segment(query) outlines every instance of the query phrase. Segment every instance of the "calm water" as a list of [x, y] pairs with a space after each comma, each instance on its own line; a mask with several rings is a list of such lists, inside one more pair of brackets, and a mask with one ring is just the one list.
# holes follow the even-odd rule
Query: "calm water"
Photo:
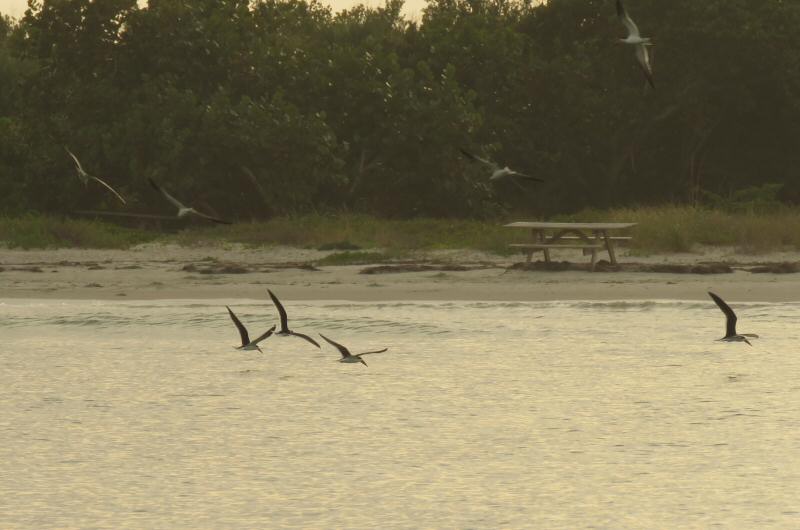
[[762, 334], [755, 347], [713, 342], [724, 333], [722, 315], [712, 302], [426, 303], [286, 303], [293, 329], [322, 333], [359, 351], [389, 346], [389, 353], [365, 357], [369, 367], [336, 363], [339, 354], [329, 346], [319, 351], [297, 338], [271, 338], [263, 344], [266, 353], [234, 351], [238, 336], [223, 307], [228, 302], [255, 334], [276, 318], [272, 305], [262, 301], [67, 302], [14, 300], [0, 303], [0, 528], [529, 528], [800, 528], [800, 304], [735, 304], [742, 331]]

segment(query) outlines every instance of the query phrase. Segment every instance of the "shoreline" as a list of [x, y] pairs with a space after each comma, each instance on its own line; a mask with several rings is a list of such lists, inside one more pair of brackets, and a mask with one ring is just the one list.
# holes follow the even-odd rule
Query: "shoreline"
[[[266, 297], [266, 287], [279, 290], [281, 298], [293, 300], [392, 301], [447, 301], [664, 300], [706, 300], [708, 290], [719, 291], [726, 300], [752, 302], [800, 302], [800, 274], [751, 273], [739, 269], [723, 274], [688, 274], [649, 272], [528, 271], [507, 269], [522, 259], [518, 256], [501, 256], [471, 251], [443, 251], [421, 252], [414, 256], [415, 263], [435, 264], [431, 270], [377, 274], [360, 274], [368, 265], [313, 266], [314, 262], [334, 252], [284, 247], [248, 248], [237, 245], [213, 247], [187, 247], [147, 244], [128, 250], [0, 250], [0, 299], [152, 300], [163, 299], [258, 299]], [[731, 249], [710, 248], [696, 254], [670, 254], [642, 257], [620, 252], [620, 263], [692, 265], [707, 262], [742, 264], [800, 262], [800, 253], [781, 252], [757, 256], [736, 255]], [[582, 264], [589, 259], [576, 252], [562, 251], [553, 259]], [[468, 270], [442, 270], [460, 266]]]

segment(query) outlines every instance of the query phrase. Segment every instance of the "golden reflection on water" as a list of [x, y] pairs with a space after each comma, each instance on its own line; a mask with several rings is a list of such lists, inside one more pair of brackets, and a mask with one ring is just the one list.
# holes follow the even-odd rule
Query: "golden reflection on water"
[[76, 302], [7, 301], [0, 306], [0, 462], [0, 526], [4, 528], [573, 528], [800, 527], [800, 407], [799, 304], [738, 304], [741, 327], [763, 335], [754, 347], [713, 342], [724, 332], [720, 313], [712, 303], [406, 303], [402, 304], [286, 303], [294, 330], [323, 333], [357, 351], [389, 346], [388, 353], [368, 356], [369, 367], [336, 363], [338, 353], [329, 346], [319, 350], [296, 338], [270, 338], [262, 345], [266, 353], [234, 351], [238, 337], [223, 306], [229, 303], [253, 332], [269, 326], [276, 317], [270, 304], [250, 301]]

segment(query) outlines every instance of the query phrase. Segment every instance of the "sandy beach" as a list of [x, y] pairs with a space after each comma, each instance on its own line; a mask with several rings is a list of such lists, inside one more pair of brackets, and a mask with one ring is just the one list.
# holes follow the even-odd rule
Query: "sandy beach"
[[[708, 248], [695, 253], [649, 256], [632, 256], [623, 250], [619, 260], [625, 264], [675, 264], [724, 263], [732, 266], [734, 272], [723, 274], [684, 274], [641, 272], [535, 271], [510, 269], [511, 265], [524, 261], [520, 256], [500, 256], [470, 251], [441, 251], [421, 253], [409, 261], [425, 266], [426, 270], [372, 274], [361, 273], [369, 265], [315, 266], [315, 262], [332, 252], [285, 247], [247, 248], [236, 245], [194, 248], [168, 245], [144, 245], [128, 250], [0, 250], [0, 298], [83, 299], [161, 299], [262, 298], [267, 287], [278, 289], [285, 299], [301, 299], [371, 301], [378, 300], [507, 300], [511, 301], [644, 299], [704, 299], [708, 289], [725, 293], [727, 299], [745, 301], [800, 301], [800, 287], [797, 274], [751, 273], [747, 268], [762, 263], [798, 263], [800, 253], [789, 252], [755, 256], [736, 254], [732, 249]], [[563, 251], [553, 258], [583, 265], [588, 261], [578, 252]]]

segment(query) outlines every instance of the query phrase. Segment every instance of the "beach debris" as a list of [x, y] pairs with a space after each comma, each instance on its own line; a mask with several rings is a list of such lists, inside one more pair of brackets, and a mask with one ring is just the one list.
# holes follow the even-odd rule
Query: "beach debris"
[[243, 274], [253, 272], [252, 270], [241, 264], [229, 262], [214, 262], [212, 263], [199, 265], [197, 264], [185, 264], [180, 270], [184, 272], [189, 272], [201, 274]]
[[358, 272], [361, 274], [377, 274], [398, 273], [421, 272], [433, 271], [454, 272], [468, 271], [487, 267], [470, 267], [462, 265], [454, 264], [435, 265], [418, 263], [404, 263], [406, 264], [386, 265], [380, 265], [367, 267]]
[[779, 263], [773, 263], [756, 266], [746, 269], [748, 272], [757, 274], [762, 273], [785, 274], [797, 273], [800, 272], [800, 263], [796, 262], [783, 262]]

